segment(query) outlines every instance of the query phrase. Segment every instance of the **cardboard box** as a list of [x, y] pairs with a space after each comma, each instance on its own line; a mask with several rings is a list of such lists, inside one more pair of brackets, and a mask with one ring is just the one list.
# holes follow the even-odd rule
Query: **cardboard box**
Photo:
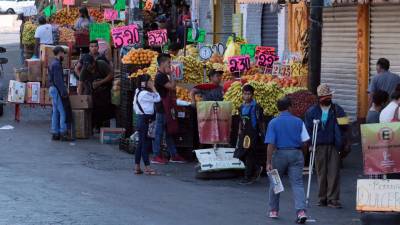
[[15, 76], [15, 80], [21, 82], [27, 82], [28, 80], [28, 69], [26, 68], [14, 68]]
[[28, 103], [36, 104], [40, 104], [41, 97], [41, 93], [40, 82], [28, 82], [26, 85], [25, 98], [25, 102]]
[[40, 59], [26, 59], [28, 70], [28, 80], [32, 82], [41, 82], [42, 70], [42, 68]]
[[72, 110], [73, 109], [89, 109], [93, 107], [92, 98], [92, 96], [90, 95], [72, 95], [70, 96], [69, 97]]
[[72, 110], [73, 119], [74, 123], [74, 132], [75, 138], [80, 139], [85, 139], [89, 138], [92, 134], [92, 127], [91, 114], [91, 110]]
[[[43, 61], [46, 67], [49, 67], [55, 57], [53, 53], [53, 49], [57, 46], [47, 45], [41, 45], [40, 48], [40, 60]], [[65, 68], [69, 68], [70, 63], [69, 50], [68, 46], [63, 45], [60, 47], [63, 47], [66, 53], [64, 57], [64, 59], [62, 63], [64, 69]]]
[[10, 80], [9, 84], [8, 95], [8, 102], [19, 103], [24, 103], [25, 98], [25, 94], [26, 84], [22, 82], [19, 82], [14, 80]]
[[125, 129], [123, 128], [101, 128], [100, 133], [100, 142], [103, 144], [119, 144], [120, 140], [124, 135], [125, 133]]
[[40, 104], [43, 105], [52, 105], [52, 100], [49, 93], [49, 89], [47, 88], [41, 88], [40, 91]]
[[48, 75], [48, 68], [45, 64], [45, 63], [42, 62], [42, 73], [41, 77], [42, 87], [44, 87], [49, 88]]

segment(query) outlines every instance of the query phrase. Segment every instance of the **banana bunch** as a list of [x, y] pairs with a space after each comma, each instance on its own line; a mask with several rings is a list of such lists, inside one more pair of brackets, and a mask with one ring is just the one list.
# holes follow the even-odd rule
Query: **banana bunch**
[[[177, 60], [183, 62], [184, 77], [183, 82], [186, 83], [191, 83], [195, 84], [202, 83], [203, 81], [203, 72], [204, 74], [203, 67], [203, 63], [196, 58], [192, 56], [188, 56], [184, 57], [185, 56], [181, 56], [177, 57]], [[211, 63], [211, 67], [212, 69], [212, 65]]]
[[[191, 56], [197, 58], [199, 56], [199, 52], [198, 48], [194, 45], [187, 45], [186, 48], [186, 56]], [[178, 55], [182, 56], [184, 55], [184, 51], [185, 50], [181, 49], [178, 54]]]
[[154, 80], [157, 73], [157, 56], [154, 56], [149, 67], [148, 66], [146, 73], [147, 71], [147, 75], [148, 73], [152, 78]]
[[238, 114], [238, 110], [243, 101], [242, 98], [242, 87], [241, 82], [237, 81], [235, 82], [233, 82], [227, 91], [224, 95], [224, 101], [227, 101], [232, 103], [233, 107], [232, 115], [236, 115]]
[[307, 88], [303, 87], [284, 87], [283, 89], [282, 87], [284, 94], [284, 96], [303, 90], [307, 90]]
[[252, 86], [255, 90], [254, 98], [261, 107], [263, 107], [264, 111], [264, 115], [269, 116], [274, 116], [278, 114], [278, 111], [276, 103], [283, 95], [284, 97], [284, 91], [275, 83], [274, 82], [270, 83], [266, 83], [255, 81], [251, 81], [247, 83]]
[[35, 45], [35, 40], [34, 36], [37, 26], [37, 25], [32, 23], [31, 21], [27, 21], [24, 25], [22, 36], [22, 44], [27, 45]]

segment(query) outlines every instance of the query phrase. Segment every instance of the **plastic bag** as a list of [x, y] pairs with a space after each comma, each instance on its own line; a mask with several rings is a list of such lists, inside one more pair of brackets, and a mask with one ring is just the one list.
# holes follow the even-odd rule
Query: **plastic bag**
[[226, 45], [227, 47], [224, 54], [224, 62], [227, 62], [229, 57], [240, 55], [240, 50], [241, 52], [240, 46], [241, 45], [235, 42], [234, 42], [232, 37], [231, 36], [228, 40]]

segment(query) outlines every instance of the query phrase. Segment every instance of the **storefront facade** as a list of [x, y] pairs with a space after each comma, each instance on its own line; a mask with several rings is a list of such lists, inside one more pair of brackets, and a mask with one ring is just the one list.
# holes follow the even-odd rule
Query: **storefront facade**
[[352, 119], [361, 119], [365, 118], [368, 108], [368, 94], [367, 90], [370, 79], [376, 74], [376, 63], [379, 58], [387, 58], [391, 64], [390, 71], [400, 75], [400, 6], [399, 2], [389, 1], [385, 3], [374, 1], [368, 3], [364, 2], [357, 3], [342, 1], [340, 2], [334, 2], [332, 6], [324, 7], [323, 18], [322, 54], [321, 77], [321, 82], [328, 83], [332, 85], [336, 92], [334, 97], [337, 102], [343, 106]]

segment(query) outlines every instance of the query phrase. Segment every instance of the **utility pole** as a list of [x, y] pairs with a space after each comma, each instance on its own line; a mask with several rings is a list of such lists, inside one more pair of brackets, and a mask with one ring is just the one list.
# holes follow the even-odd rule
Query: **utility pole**
[[318, 87], [320, 83], [321, 77], [321, 54], [322, 32], [322, 20], [323, 8], [324, 0], [311, 0], [310, 9], [311, 7], [310, 16], [310, 23], [311, 21], [310, 33], [309, 68], [308, 85], [311, 92], [316, 93]]

